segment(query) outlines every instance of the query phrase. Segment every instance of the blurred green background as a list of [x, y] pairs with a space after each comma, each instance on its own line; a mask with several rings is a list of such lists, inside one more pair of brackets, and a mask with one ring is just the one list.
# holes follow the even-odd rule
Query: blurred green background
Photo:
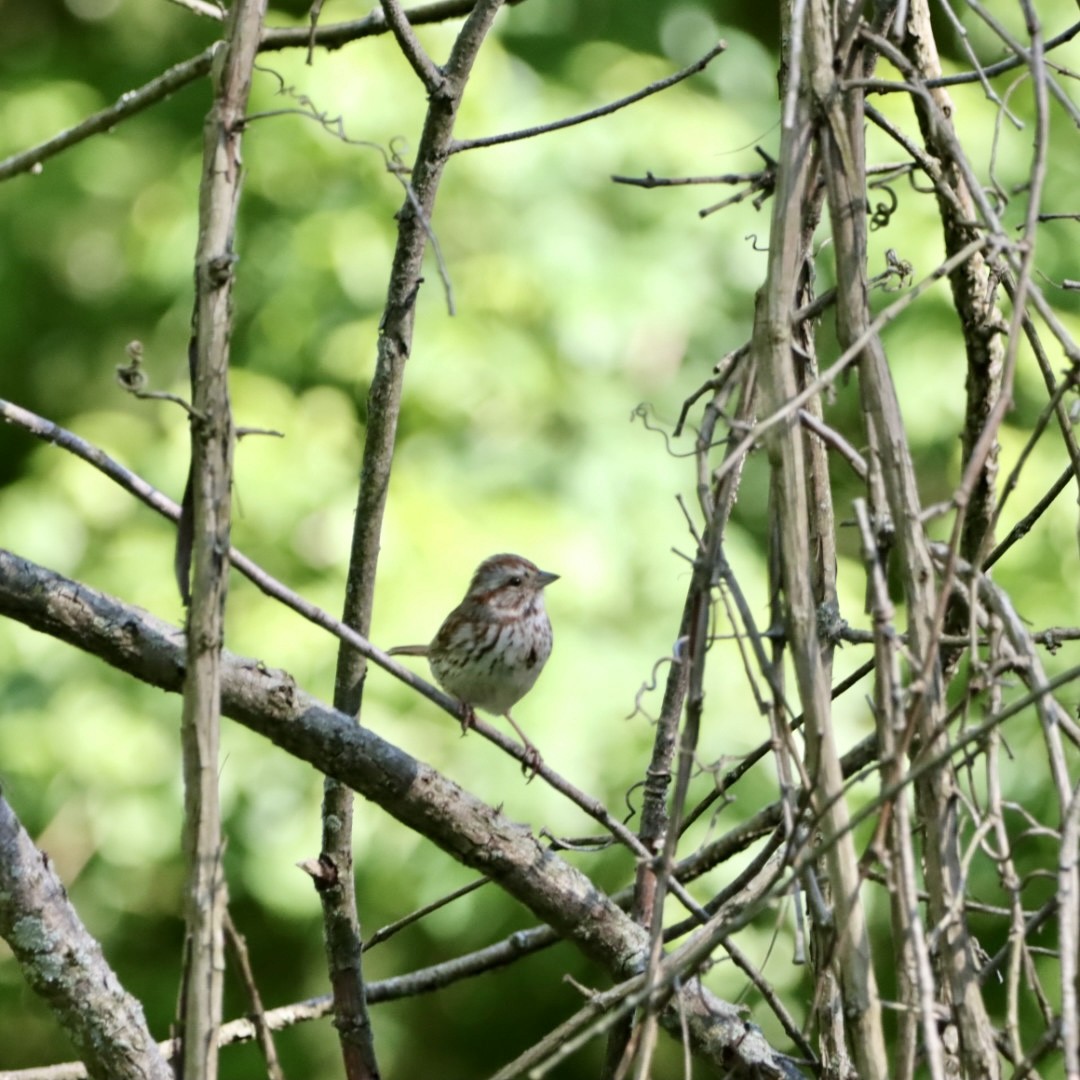
[[[619, 98], [697, 58], [721, 35], [730, 48], [698, 77], [595, 124], [451, 159], [433, 219], [459, 311], [450, 319], [434, 259], [421, 294], [381, 557], [373, 639], [382, 646], [429, 639], [486, 554], [517, 550], [563, 578], [548, 594], [556, 647], [542, 681], [515, 714], [554, 766], [617, 812], [644, 771], [653, 730], [634, 697], [672, 647], [688, 577], [689, 536], [674, 496], [694, 497], [690, 436], [672, 445], [630, 417], [640, 401], [666, 430], [720, 357], [749, 337], [754, 292], [763, 278], [769, 214], [746, 203], [700, 220], [696, 211], [730, 194], [728, 187], [648, 191], [611, 184], [611, 174], [701, 175], [754, 170], [778, 146], [774, 7], [645, 0], [529, 0], [504, 12], [475, 69], [457, 129], [466, 138], [542, 123]], [[369, 378], [402, 192], [375, 149], [335, 138], [307, 116], [262, 118], [245, 135], [232, 391], [237, 423], [279, 429], [286, 439], [247, 438], [237, 449], [235, 544], [284, 581], [335, 614], [341, 605]], [[205, 80], [0, 187], [1, 395], [72, 428], [178, 499], [187, 467], [187, 423], [174, 405], [129, 399], [114, 382], [128, 340], [142, 340], [153, 387], [184, 394]], [[162, 1038], [175, 1011], [181, 937], [178, 703], [24, 627], [0, 622], [0, 784], [29, 830], [55, 862], [82, 917]], [[226, 722], [221, 772], [232, 905], [268, 1007], [327, 991], [318, 903], [296, 861], [318, 854], [320, 776], [240, 728]], [[214, 41], [216, 25], [166, 1], [76, 0], [38, 6], [1, 0], [0, 155], [46, 139]], [[0, 544], [177, 622], [182, 614], [171, 571], [173, 528], [81, 463], [11, 427], [0, 428]], [[562, 973], [602, 986], [604, 977], [564, 945], [491, 977], [374, 1011], [383, 1075], [406, 1076], [475, 1077], [497, 1068], [580, 1004]], [[413, 155], [425, 102], [419, 83], [388, 37], [305, 58], [302, 51], [262, 54], [251, 111], [293, 109], [304, 95], [351, 138]], [[525, 786], [515, 764], [376, 670], [368, 681], [364, 722], [522, 822], [565, 836], [593, 833], [590, 821], [538, 782]], [[964, 358], [946, 284], [939, 284], [885, 335], [929, 503], [946, 497], [957, 480]], [[472, 878], [471, 873], [363, 802], [355, 824], [359, 903], [367, 934]], [[307, 690], [330, 698], [336, 643], [236, 577], [230, 590], [228, 647], [290, 671]], [[526, 912], [488, 886], [371, 951], [366, 969], [373, 980], [456, 956], [532, 923]], [[1033, 624], [1073, 623], [1077, 606], [1075, 505], [1064, 496], [997, 573]], [[0, 1069], [67, 1060], [73, 1051], [0, 942]], [[702, 764], [725, 761], [767, 736], [732, 643], [713, 648]], [[1032, 131], [1001, 125], [977, 88], [955, 92], [959, 127], [981, 176], [988, 176], [996, 134], [995, 178], [1009, 192], [1027, 176]], [[761, 454], [750, 461], [726, 549], [762, 627], [768, 620], [764, 562], [767, 468]], [[934, 203], [902, 182], [893, 224], [872, 236], [871, 273], [881, 271], [889, 246], [926, 275], [942, 257]], [[780, 908], [740, 935], [800, 1020], [810, 983], [791, 959], [791, 910]], [[277, 1037], [289, 1076], [337, 1075], [337, 1042], [326, 1019]], [[769, 765], [756, 768], [695, 839], [716, 835], [775, 797]], [[1023, 756], [1040, 748], [1034, 723], [1011, 732], [1013, 796], [1036, 813], [1051, 793]], [[1075, 143], [1058, 111], [1045, 208], [1074, 211]], [[1003, 524], [1024, 513], [1066, 462], [1053, 433], [1035, 453]], [[1012, 462], [1046, 396], [1025, 355], [1002, 460]], [[1052, 279], [1075, 276], [1076, 222], [1055, 222], [1040, 231], [1039, 268]], [[740, 975], [721, 963], [709, 981], [785, 1046], [776, 1024]], [[836, 705], [843, 747], [872, 730], [864, 693], [851, 693]], [[628, 857], [568, 855], [611, 889], [629, 880]], [[855, 386], [838, 387], [828, 418], [859, 444]], [[860, 625], [863, 587], [857, 564], [840, 567], [844, 616]], [[262, 1076], [256, 1050], [225, 1050], [223, 1077]], [[420, 38], [442, 60], [456, 27], [422, 27]], [[1064, 0], [1039, 6], [1051, 34], [1075, 16]], [[273, 5], [270, 25], [304, 24], [306, 4]], [[360, 18], [371, 6], [332, 0], [322, 22]], [[561, 1077], [595, 1076], [596, 1047], [563, 1067]], [[838, 513], [846, 518], [858, 487], [837, 468]], [[914, 131], [909, 105], [895, 94], [878, 107]], [[993, 38], [969, 22], [972, 42], [986, 60], [1000, 55]], [[899, 152], [870, 131], [872, 160], [897, 161]], [[703, 899], [734, 872], [725, 866], [694, 887]], [[1019, 85], [1008, 104], [1030, 121], [1030, 88]], [[1052, 294], [1075, 334], [1077, 299]], [[868, 657], [850, 648], [837, 656], [841, 676]], [[818, 262], [822, 289], [832, 274], [827, 243]], [[227, 1015], [247, 1009], [231, 981]], [[955, 61], [961, 54], [946, 27], [941, 47]], [[1005, 211], [1011, 225], [1023, 220], [1020, 196]], [[1069, 645], [1050, 664], [1076, 662]]]

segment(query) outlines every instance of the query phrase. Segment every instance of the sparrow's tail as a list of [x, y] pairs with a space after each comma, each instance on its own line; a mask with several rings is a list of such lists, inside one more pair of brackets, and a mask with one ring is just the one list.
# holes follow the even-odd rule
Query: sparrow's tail
[[429, 645], [409, 645], [390, 648], [387, 652], [387, 655], [427, 656], [429, 651]]

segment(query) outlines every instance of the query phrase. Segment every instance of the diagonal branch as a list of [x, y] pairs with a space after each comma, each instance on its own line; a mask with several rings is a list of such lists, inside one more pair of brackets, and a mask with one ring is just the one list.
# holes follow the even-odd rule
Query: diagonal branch
[[[464, 717], [462, 704], [388, 655], [350, 627], [286, 586], [236, 548], [230, 547], [228, 560], [261, 591], [334, 636], [345, 646], [372, 662], [426, 698], [460, 723]], [[141, 477], [127, 469], [97, 447], [55, 423], [0, 398], [0, 418], [23, 428], [40, 439], [57, 445], [92, 465], [150, 507], [174, 522], [180, 518], [180, 507]], [[597, 821], [639, 858], [648, 858], [648, 849], [636, 835], [611, 814], [602, 803], [575, 786], [543, 761], [534, 773]], [[521, 745], [484, 720], [473, 716], [471, 730], [525, 764], [528, 755]], [[674, 891], [689, 911], [698, 906], [675, 884]]]
[[30, 986], [45, 999], [76, 1046], [90, 1076], [112, 1080], [172, 1080], [172, 1072], [148, 1030], [141, 1005], [124, 990], [102, 954], [101, 947], [82, 924], [46, 854], [36, 848], [7, 801], [0, 797], [0, 935], [8, 942]]
[[[460, 861], [486, 875], [618, 979], [631, 977], [640, 970], [648, 950], [648, 935], [582, 873], [546, 849], [531, 832], [353, 720], [302, 691], [286, 673], [222, 651], [222, 712], [365, 797]], [[185, 656], [182, 631], [147, 613], [0, 549], [0, 613], [73, 645], [150, 684], [176, 693], [184, 679]], [[662, 1022], [678, 1035], [681, 1011], [697, 1051], [736, 1078], [779, 1078], [799, 1075], [736, 1010], [691, 978], [681, 985]]]
[[512, 132], [466, 140], [454, 140], [449, 149], [450, 154], [468, 150], [493, 146], [526, 139], [580, 124], [611, 114], [684, 80], [701, 71], [728, 47], [722, 39], [694, 63], [623, 98], [580, 114], [545, 124]]
[[420, 79], [429, 94], [437, 93], [441, 89], [444, 79], [443, 73], [425, 52], [398, 0], [380, 0], [381, 9], [388, 24], [404, 55]]

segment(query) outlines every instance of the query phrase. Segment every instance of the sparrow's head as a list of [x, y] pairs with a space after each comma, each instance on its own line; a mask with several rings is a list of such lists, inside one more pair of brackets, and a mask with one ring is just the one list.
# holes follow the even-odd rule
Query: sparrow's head
[[482, 562], [473, 575], [466, 598], [508, 613], [526, 611], [542, 600], [541, 595], [544, 588], [558, 579], [558, 575], [541, 570], [529, 560], [517, 555], [504, 553], [491, 556]]

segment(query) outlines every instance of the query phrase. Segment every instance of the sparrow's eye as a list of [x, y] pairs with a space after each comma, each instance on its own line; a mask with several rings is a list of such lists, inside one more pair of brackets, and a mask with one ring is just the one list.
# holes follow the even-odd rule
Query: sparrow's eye
[[521, 575], [513, 575], [509, 580], [510, 584], [515, 587], [523, 585], [523, 579]]

